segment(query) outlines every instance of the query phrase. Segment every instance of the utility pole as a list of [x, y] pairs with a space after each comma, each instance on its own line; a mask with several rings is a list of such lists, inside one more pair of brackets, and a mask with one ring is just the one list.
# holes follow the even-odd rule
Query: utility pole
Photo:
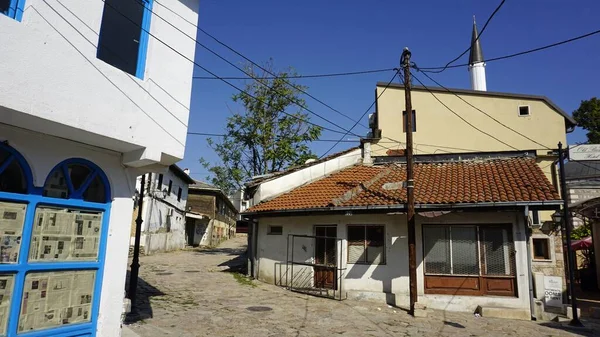
[[136, 227], [134, 248], [133, 257], [129, 281], [129, 286], [128, 295], [131, 302], [131, 310], [132, 314], [137, 314], [136, 300], [137, 286], [138, 282], [139, 266], [140, 268], [139, 261], [140, 246], [141, 232], [141, 226], [143, 221], [142, 216], [143, 203], [144, 195], [145, 183], [145, 179], [146, 175], [144, 173], [141, 178], [140, 190], [138, 202], [138, 212], [136, 220]]
[[407, 179], [407, 217], [408, 235], [409, 257], [410, 310], [410, 314], [414, 316], [417, 299], [416, 255], [415, 203], [414, 196], [414, 175], [413, 168], [414, 164], [413, 155], [413, 121], [411, 95], [410, 68], [410, 63], [411, 53], [408, 48], [404, 48], [401, 58], [401, 67], [404, 71], [405, 104], [406, 124], [406, 145]]
[[565, 158], [561, 141], [558, 144], [558, 153], [559, 157], [558, 159], [561, 191], [563, 202], [563, 215], [562, 219], [565, 227], [567, 245], [566, 246], [568, 261], [569, 286], [568, 287], [569, 293], [571, 297], [571, 302], [573, 317], [569, 324], [573, 326], [581, 327], [583, 325], [579, 319], [578, 314], [578, 308], [577, 301], [574, 290], [574, 285], [575, 279], [574, 274], [576, 267], [575, 260], [571, 244], [572, 243], [571, 236], [571, 227], [572, 223], [571, 218], [571, 213], [569, 209], [568, 199], [568, 195], [565, 176], [564, 160]]

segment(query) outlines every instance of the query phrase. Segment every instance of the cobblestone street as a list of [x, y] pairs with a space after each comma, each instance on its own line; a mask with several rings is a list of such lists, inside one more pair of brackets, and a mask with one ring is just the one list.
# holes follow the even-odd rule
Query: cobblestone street
[[586, 330], [567, 330], [557, 323], [540, 323], [475, 317], [471, 314], [434, 311], [429, 313], [428, 318], [414, 318], [398, 308], [390, 308], [383, 303], [363, 302], [348, 300], [341, 302], [294, 293], [275, 286], [248, 280], [235, 272], [236, 268], [244, 263], [245, 237], [241, 236], [225, 242], [217, 248], [208, 250], [192, 250], [158, 254], [141, 258], [138, 304], [141, 310], [139, 317], [128, 324], [128, 328], [142, 337], [175, 336], [329, 336], [333, 335], [348, 336], [576, 336], [590, 336], [598, 334], [597, 325], [586, 322]]

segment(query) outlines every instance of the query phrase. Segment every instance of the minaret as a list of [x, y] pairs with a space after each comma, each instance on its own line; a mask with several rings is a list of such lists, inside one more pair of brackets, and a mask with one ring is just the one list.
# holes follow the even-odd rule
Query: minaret
[[469, 59], [469, 67], [471, 83], [471, 89], [481, 91], [486, 91], [486, 84], [485, 65], [481, 46], [480, 41], [478, 38], [478, 32], [475, 20], [475, 17], [473, 17], [473, 26], [471, 46], [470, 54]]

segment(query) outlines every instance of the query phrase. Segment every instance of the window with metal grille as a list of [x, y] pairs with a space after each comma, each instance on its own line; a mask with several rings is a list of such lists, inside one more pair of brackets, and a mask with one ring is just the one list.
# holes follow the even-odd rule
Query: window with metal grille
[[514, 250], [510, 226], [503, 227], [495, 226], [491, 227], [481, 226], [446, 225], [424, 225], [423, 230], [423, 242], [426, 274], [469, 275], [514, 275]]
[[348, 235], [347, 239], [348, 243], [348, 263], [363, 264], [385, 264], [385, 226], [361, 225], [348, 225]]

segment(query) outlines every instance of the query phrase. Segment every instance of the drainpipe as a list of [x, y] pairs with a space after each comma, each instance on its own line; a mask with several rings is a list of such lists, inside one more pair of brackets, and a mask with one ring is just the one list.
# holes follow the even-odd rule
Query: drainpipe
[[530, 229], [528, 225], [529, 210], [529, 206], [525, 206], [524, 211], [524, 226], [526, 242], [527, 258], [527, 269], [529, 281], [529, 290], [530, 312], [531, 320], [537, 320], [535, 313], [534, 293], [533, 288], [533, 280], [532, 265], [531, 260], [532, 262], [532, 257], [530, 243]]

